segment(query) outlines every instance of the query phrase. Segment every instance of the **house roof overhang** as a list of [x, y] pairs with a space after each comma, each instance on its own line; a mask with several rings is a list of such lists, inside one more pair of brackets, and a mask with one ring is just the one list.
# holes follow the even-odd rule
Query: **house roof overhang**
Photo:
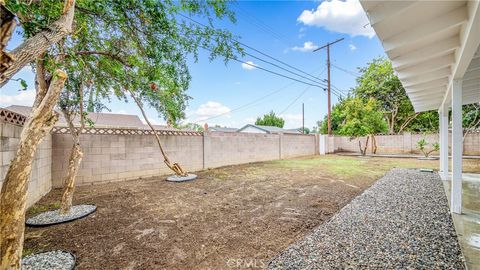
[[360, 0], [361, 4], [367, 15], [373, 28], [383, 45], [385, 52], [392, 62], [393, 68], [401, 81], [414, 107], [415, 111], [419, 112], [439, 109], [445, 103], [451, 102], [451, 88], [453, 80], [462, 80], [463, 94], [463, 104], [480, 102], [480, 1], [380, 1]]

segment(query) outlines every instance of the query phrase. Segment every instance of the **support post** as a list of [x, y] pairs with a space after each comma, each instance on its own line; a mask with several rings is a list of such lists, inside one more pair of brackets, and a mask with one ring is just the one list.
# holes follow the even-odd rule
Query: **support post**
[[440, 141], [440, 175], [442, 180], [448, 180], [449, 174], [449, 107], [447, 103], [444, 103], [441, 108], [439, 112], [439, 121], [440, 127], [439, 131]]
[[452, 168], [451, 191], [451, 212], [461, 214], [462, 210], [462, 161], [463, 141], [462, 118], [462, 80], [454, 80], [452, 86]]

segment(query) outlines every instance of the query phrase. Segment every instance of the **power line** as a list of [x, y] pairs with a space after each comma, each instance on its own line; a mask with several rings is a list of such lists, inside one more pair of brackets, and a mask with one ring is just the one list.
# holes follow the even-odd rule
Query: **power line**
[[336, 68], [337, 68], [337, 69], [346, 73], [352, 76], [356, 77], [360, 76], [360, 74], [356, 72], [340, 67], [334, 64], [331, 65]]
[[[280, 63], [286, 66], [313, 78], [314, 80], [307, 78], [304, 76], [292, 71], [290, 71], [266, 60], [260, 58], [251, 54], [247, 53], [246, 54], [258, 60], [269, 64], [293, 74], [302, 78], [307, 79], [316, 83], [320, 83], [318, 78], [306, 72], [280, 60], [261, 51], [238, 40], [234, 40], [237, 42], [241, 45], [260, 54]], [[201, 26], [206, 28], [207, 26], [206, 25], [202, 23], [197, 21], [190, 17], [179, 13], [179, 15], [186, 19], [187, 19]], [[236, 59], [230, 58], [230, 59], [239, 61], [240, 60]], [[245, 63], [248, 65], [252, 66], [251, 64]], [[205, 49], [207, 48], [202, 47]], [[257, 67], [259, 66], [254, 66]]]
[[240, 45], [241, 45], [250, 49], [262, 55], [280, 63], [295, 70], [313, 78], [317, 80], [319, 80], [318, 78], [302, 70], [292, 66], [287, 63], [267, 54], [260, 51], [246, 44], [239, 41], [238, 41]]
[[[263, 96], [252, 101], [235, 108], [227, 112], [216, 115], [213, 116], [208, 118], [193, 122], [196, 123], [207, 121], [213, 119], [241, 110], [261, 101], [271, 96], [284, 90], [288, 87], [298, 82], [291, 82]], [[321, 74], [325, 71], [325, 67], [321, 72], [320, 74]]]
[[280, 115], [281, 115], [291, 107], [297, 100], [307, 92], [310, 87], [311, 86], [307, 86], [298, 96], [283, 109], [279, 114]]
[[204, 119], [197, 121], [193, 122], [195, 123], [202, 122], [217, 118], [240, 110], [256, 103], [266, 98], [284, 90], [291, 85], [297, 83], [295, 82], [290, 82], [290, 83], [283, 86], [282, 87], [271, 92], [266, 95], [263, 96], [248, 103], [235, 108], [227, 112], [223, 113]]
[[[240, 60], [234, 57], [226, 57], [228, 58], [250, 66], [256, 68], [260, 69], [262, 70], [276, 75], [279, 76], [290, 79], [291, 80], [299, 82], [303, 84], [320, 88], [323, 88], [323, 86], [316, 84], [309, 83], [292, 77], [285, 75], [279, 73], [250, 63]], [[203, 48], [205, 49], [210, 51], [210, 50], [204, 47]]]
[[239, 11], [241, 16], [249, 23], [258, 28], [262, 31], [272, 36], [273, 38], [277, 39], [286, 45], [289, 46], [288, 38], [280, 33], [279, 33], [274, 29], [264, 22], [244, 9], [237, 3], [235, 3], [235, 8]]
[[[283, 70], [288, 72], [305, 79], [310, 81], [314, 83], [318, 83], [322, 84], [324, 83], [317, 78], [315, 79], [317, 80], [313, 80], [309, 78], [297, 73], [284, 68], [276, 64], [265, 60], [255, 56], [248, 53], [245, 53], [248, 55], [253, 58], [263, 62], [267, 63]], [[326, 86], [325, 84], [322, 86]]]

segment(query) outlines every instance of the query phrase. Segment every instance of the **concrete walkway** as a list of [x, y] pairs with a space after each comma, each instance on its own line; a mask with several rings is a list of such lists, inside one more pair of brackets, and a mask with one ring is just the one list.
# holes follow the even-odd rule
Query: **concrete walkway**
[[[462, 214], [453, 214], [453, 218], [459, 241], [466, 263], [468, 269], [473, 270], [480, 269], [480, 174], [463, 173], [463, 191]], [[450, 181], [443, 181], [447, 197], [450, 201]]]
[[460, 249], [441, 180], [437, 174], [419, 172], [418, 170], [394, 169], [387, 174], [341, 210], [328, 221], [315, 229], [311, 234], [291, 246], [272, 260], [268, 266], [269, 269], [405, 269], [464, 269], [464, 262]]

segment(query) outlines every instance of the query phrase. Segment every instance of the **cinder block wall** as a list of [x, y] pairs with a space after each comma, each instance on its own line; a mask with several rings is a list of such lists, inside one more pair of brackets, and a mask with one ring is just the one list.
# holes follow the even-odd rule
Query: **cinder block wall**
[[316, 154], [316, 136], [312, 134], [313, 135], [289, 134], [283, 134], [282, 157], [283, 158], [312, 155]]
[[[79, 185], [135, 179], [170, 173], [169, 169], [165, 166], [154, 135], [99, 135], [81, 134], [81, 145], [85, 154], [75, 182]], [[177, 162], [185, 168], [191, 171], [203, 169], [203, 141], [202, 136], [161, 136], [161, 142], [168, 156], [172, 162]], [[71, 134], [53, 134], [52, 182], [54, 187], [61, 187], [66, 174], [72, 143]]]
[[[375, 136], [377, 144], [377, 154], [421, 154], [417, 146], [417, 142], [424, 138], [425, 138], [428, 143], [427, 149], [431, 149], [432, 143], [439, 142], [439, 134], [417, 134], [405, 133], [398, 135], [377, 135]], [[329, 152], [359, 152], [358, 139], [352, 139], [348, 137], [340, 136], [333, 136], [329, 138]], [[474, 132], [468, 134], [465, 138], [463, 152], [464, 155], [480, 155], [480, 132]], [[372, 147], [371, 149], [372, 144], [370, 139], [368, 150], [367, 152], [371, 153]], [[366, 138], [360, 138], [362, 145], [364, 145]], [[449, 147], [451, 147], [451, 140], [449, 140]], [[434, 155], [439, 153], [433, 153]]]
[[[314, 155], [317, 148], [315, 135], [290, 135], [268, 134], [208, 132], [200, 136], [181, 135], [173, 136], [161, 136], [162, 144], [172, 162], [178, 162], [187, 170], [192, 171], [229, 165], [280, 159], [281, 158]], [[84, 157], [76, 181], [77, 185], [91, 184], [142, 178], [171, 173], [165, 165], [153, 135], [99, 135], [81, 134], [81, 145], [84, 152]], [[71, 135], [67, 134], [53, 134], [52, 182], [54, 187], [61, 187], [68, 168], [68, 160], [72, 145]]]
[[270, 160], [279, 159], [281, 151], [280, 146], [280, 136], [277, 134], [240, 133], [227, 132], [209, 132], [204, 133], [205, 145], [205, 168], [211, 168], [229, 165]]
[[[52, 147], [52, 142], [51, 135], [47, 135], [42, 143], [38, 147], [32, 167], [31, 175], [28, 184], [27, 207], [31, 206], [43, 196], [50, 191], [52, 186], [51, 181], [51, 169]], [[0, 121], [0, 190], [4, 179], [11, 161], [14, 157], [16, 153], [21, 132], [22, 126]]]

